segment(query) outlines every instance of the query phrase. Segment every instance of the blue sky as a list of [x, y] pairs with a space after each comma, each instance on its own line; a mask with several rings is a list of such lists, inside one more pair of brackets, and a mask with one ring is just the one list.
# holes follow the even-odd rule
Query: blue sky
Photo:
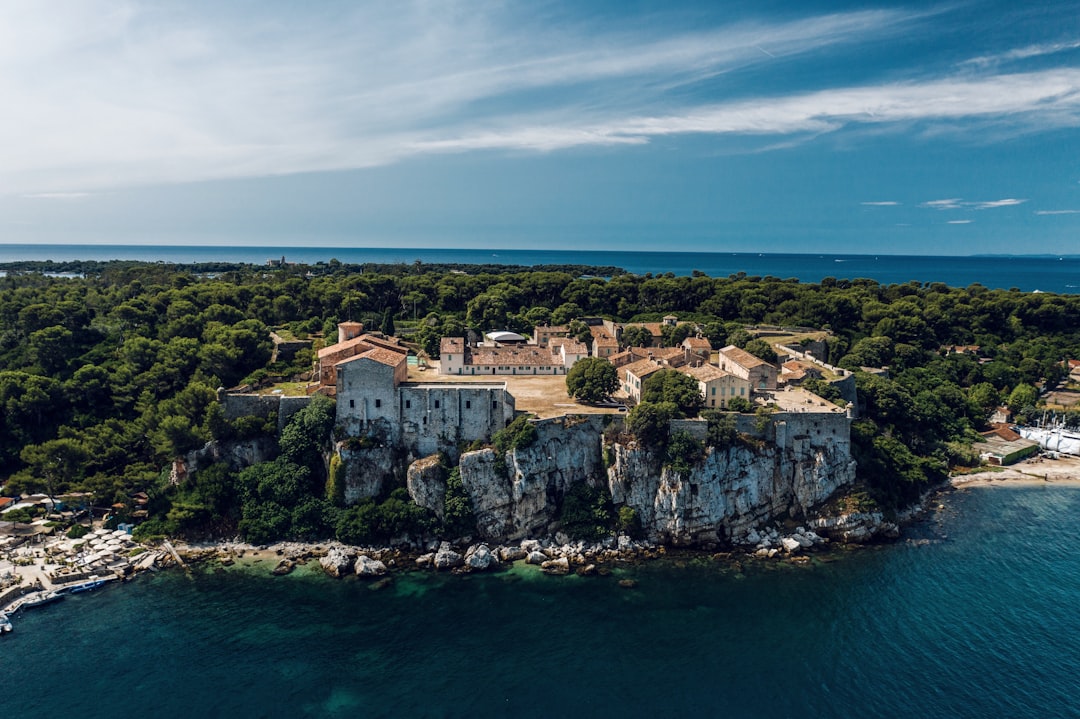
[[928, 254], [1080, 253], [1080, 13], [1077, 2], [682, 2], [355, 2], [70, 0], [56, 3], [4, 3], [0, 9], [0, 243], [215, 244], [591, 249]]

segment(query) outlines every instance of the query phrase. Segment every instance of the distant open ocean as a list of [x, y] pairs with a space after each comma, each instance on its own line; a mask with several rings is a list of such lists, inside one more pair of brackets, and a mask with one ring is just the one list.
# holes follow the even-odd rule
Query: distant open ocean
[[[614, 578], [550, 577], [529, 566], [491, 575], [462, 576], [404, 573], [379, 592], [355, 577], [331, 580], [309, 565], [286, 577], [271, 577], [269, 562], [247, 569], [164, 571], [14, 616], [15, 632], [0, 639], [0, 718], [9, 719], [148, 717], [163, 719], [198, 717], [538, 717], [700, 717], [830, 719], [839, 717], [1044, 719], [1080, 715], [1080, 488], [1047, 486], [964, 490], [947, 497], [944, 509], [906, 533], [913, 540], [858, 550], [803, 566], [746, 560], [741, 570], [703, 556], [622, 567]], [[619, 588], [617, 577], [634, 577], [637, 589]]]
[[989, 288], [1062, 293], [1080, 293], [1080, 256], [1059, 257], [1039, 256], [938, 256], [656, 252], [502, 250], [406, 248], [355, 248], [192, 246], [75, 245], [0, 245], [0, 263], [25, 260], [132, 260], [175, 263], [212, 262], [236, 262], [262, 264], [272, 259], [312, 264], [336, 259], [344, 263], [440, 263], [534, 265], [567, 264], [620, 267], [635, 274], [670, 272], [684, 277], [696, 270], [716, 278], [742, 272], [750, 276], [770, 276], [816, 283], [827, 277], [842, 279], [868, 278], [884, 284], [941, 282], [958, 288], [977, 283]]

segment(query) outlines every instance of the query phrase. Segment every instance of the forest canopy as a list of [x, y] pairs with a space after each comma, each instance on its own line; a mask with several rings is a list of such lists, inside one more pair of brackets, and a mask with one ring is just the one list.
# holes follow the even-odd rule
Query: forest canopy
[[[774, 277], [630, 275], [617, 268], [401, 265], [352, 267], [333, 261], [316, 265], [255, 266], [215, 263], [193, 266], [126, 262], [24, 263], [6, 265], [0, 285], [0, 476], [7, 493], [89, 491], [98, 505], [127, 502], [133, 492], [158, 490], [164, 467], [176, 456], [214, 439], [244, 438], [277, 431], [266, 420], [225, 421], [215, 390], [270, 377], [296, 378], [311, 368], [312, 350], [302, 350], [290, 361], [271, 362], [270, 330], [320, 344], [344, 320], [357, 320], [369, 327], [390, 326], [417, 351], [437, 358], [440, 337], [500, 329], [529, 334], [535, 326], [602, 316], [622, 322], [656, 322], [669, 313], [694, 323], [716, 348], [731, 343], [763, 352], [744, 328], [762, 324], [828, 329], [825, 361], [857, 371], [861, 416], [851, 430], [861, 473], [881, 497], [904, 501], [964, 456], [964, 448], [994, 408], [1005, 403], [1021, 416], [1033, 414], [1041, 389], [1065, 379], [1064, 359], [1080, 357], [1080, 296], [917, 283], [886, 285], [863, 279], [803, 283]], [[326, 482], [308, 448], [280, 461], [311, 468], [302, 483]], [[247, 475], [238, 486], [245, 497], [272, 504], [260, 479]], [[213, 524], [220, 477], [209, 476], [204, 520]], [[254, 510], [239, 519], [259, 529], [285, 520]], [[861, 367], [889, 367], [888, 377], [862, 373]], [[310, 515], [290, 515], [289, 526], [304, 527]], [[943, 347], [978, 346], [977, 352], [950, 352]], [[589, 328], [579, 321], [573, 326], [586, 337]], [[658, 397], [678, 389], [660, 387]]]

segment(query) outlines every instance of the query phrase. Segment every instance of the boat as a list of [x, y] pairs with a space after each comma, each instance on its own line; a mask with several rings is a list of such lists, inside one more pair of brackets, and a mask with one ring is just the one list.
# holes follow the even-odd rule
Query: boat
[[59, 590], [57, 590], [65, 594], [71, 594], [84, 592], [93, 590], [103, 585], [106, 579], [96, 578]]
[[22, 603], [21, 607], [36, 607], [46, 605], [64, 598], [64, 592], [57, 590], [40, 593], [36, 596], [26, 600]]
[[6, 614], [0, 612], [0, 634], [9, 633], [13, 631], [13, 626], [10, 620]]

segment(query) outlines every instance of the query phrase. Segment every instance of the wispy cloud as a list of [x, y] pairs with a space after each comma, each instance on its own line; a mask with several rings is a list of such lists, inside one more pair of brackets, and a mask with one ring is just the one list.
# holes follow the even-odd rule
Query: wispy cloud
[[922, 203], [921, 206], [928, 208], [942, 210], [959, 209], [962, 205], [962, 200], [959, 198], [951, 198], [949, 199], [945, 199], [929, 201]]
[[982, 67], [1059, 53], [1080, 48], [1080, 39], [1062, 42], [1035, 44], [993, 55], [981, 56], [964, 61], [961, 65], [970, 65]]
[[1080, 210], [1074, 209], [1067, 209], [1063, 210], [1038, 210], [1033, 213], [1036, 215], [1044, 216], [1049, 215], [1059, 215], [1080, 214]]
[[896, 201], [865, 201], [860, 203], [861, 205], [868, 206], [897, 206], [901, 204], [900, 202]]
[[1025, 199], [1007, 198], [999, 200], [987, 201], [966, 201], [959, 198], [949, 198], [924, 202], [920, 206], [926, 208], [941, 210], [972, 209], [977, 210], [983, 210], [1020, 205], [1028, 201]]
[[602, 28], [550, 17], [524, 3], [447, 4], [436, 12], [425, 2], [346, 4], [343, 9], [311, 14], [284, 2], [254, 17], [227, 4], [190, 8], [182, 3], [162, 5], [141, 0], [75, 0], [60, 14], [44, 3], [0, 4], [0, 136], [7, 138], [0, 170], [0, 193], [58, 198], [110, 187], [364, 168], [394, 163], [417, 155], [495, 150], [549, 152], [579, 147], [641, 145], [669, 136], [706, 135], [769, 139], [768, 148], [783, 148], [848, 128], [923, 126], [969, 131], [972, 123], [993, 123], [997, 130], [1027, 131], [1080, 124], [1080, 67], [1021, 74], [951, 77], [728, 99], [725, 94], [683, 91], [740, 69], [841, 45], [877, 42], [924, 17], [899, 11], [861, 11], [779, 21], [742, 22], [690, 31], [633, 23]]
[[947, 221], [947, 224], [960, 225], [971, 224], [974, 220], [966, 219], [961, 220], [951, 220]]

